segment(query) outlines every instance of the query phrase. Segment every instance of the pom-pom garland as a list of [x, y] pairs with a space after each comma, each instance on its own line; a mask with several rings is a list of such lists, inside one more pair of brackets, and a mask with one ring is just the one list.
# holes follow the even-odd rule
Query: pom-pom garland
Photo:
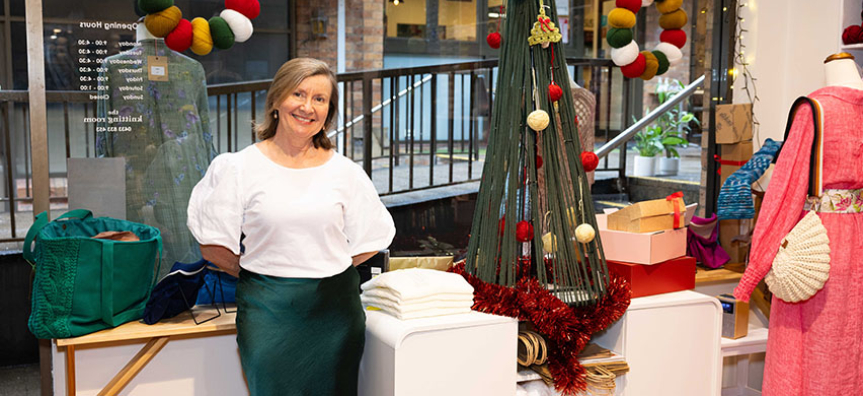
[[621, 66], [621, 71], [625, 77], [630, 78], [636, 78], [641, 76], [645, 72], [646, 66], [646, 59], [643, 54], [639, 53], [635, 61], [629, 64]]
[[619, 48], [623, 47], [627, 45], [633, 41], [633, 34], [631, 29], [626, 29], [610, 28], [606, 35], [607, 41], [612, 48]]
[[657, 73], [659, 66], [658, 60], [652, 52], [648, 51], [642, 51], [641, 54], [645, 56], [646, 63], [645, 70], [640, 77], [641, 78], [646, 81], [652, 79]]
[[491, 48], [496, 49], [500, 48], [501, 44], [502, 38], [499, 32], [493, 32], [489, 34], [488, 34], [486, 39], [488, 44]]
[[178, 24], [182, 17], [182, 12], [177, 6], [171, 6], [158, 12], [149, 14], [145, 17], [144, 24], [150, 33], [157, 37], [166, 37]]
[[206, 55], [211, 52], [213, 45], [213, 41], [208, 21], [200, 16], [191, 21], [192, 31], [192, 40], [191, 49], [193, 53], [202, 56]]
[[191, 23], [185, 19], [181, 19], [177, 25], [165, 38], [165, 44], [174, 51], [182, 52], [188, 49], [192, 45], [193, 37], [193, 29]]
[[167, 46], [173, 50], [182, 52], [191, 47], [192, 51], [198, 55], [205, 55], [211, 52], [212, 48], [225, 49], [232, 47], [235, 42], [246, 42], [252, 35], [254, 30], [251, 20], [257, 17], [260, 13], [260, 5], [259, 0], [225, 0], [225, 9], [217, 16], [212, 18], [208, 21], [200, 17], [193, 19], [191, 23], [187, 20], [182, 19], [182, 11], [177, 7], [173, 5], [173, 0], [138, 0], [137, 5], [141, 10], [148, 13], [145, 17], [144, 24], [151, 34], [157, 37], [164, 38]]
[[220, 17], [226, 21], [231, 30], [234, 35], [234, 42], [245, 42], [250, 38], [253, 32], [253, 26], [250, 20], [242, 14], [233, 10], [227, 9], [220, 12]]
[[631, 28], [635, 25], [636, 15], [638, 9], [637, 5], [644, 7], [654, 4], [654, 0], [616, 0], [616, 8], [612, 10], [608, 17], [608, 23], [611, 28], [605, 37], [612, 48], [611, 55], [613, 62], [620, 67], [625, 77], [632, 78], [639, 77], [647, 81], [658, 75], [664, 74], [669, 67], [684, 57], [680, 49], [685, 45], [687, 38], [686, 33], [681, 29], [688, 23], [688, 16], [682, 8], [682, 0], [662, 0], [655, 3], [658, 11], [662, 14], [659, 19], [660, 26], [664, 29], [660, 36], [661, 43], [652, 51], [641, 51], [637, 44], [633, 39]]
[[231, 48], [234, 43], [234, 35], [226, 21], [222, 17], [215, 16], [209, 19], [209, 26], [213, 41], [215, 47], [222, 50]]
[[236, 11], [240, 13], [249, 19], [255, 19], [259, 15], [260, 11], [260, 4], [258, 0], [225, 0], [225, 8]]

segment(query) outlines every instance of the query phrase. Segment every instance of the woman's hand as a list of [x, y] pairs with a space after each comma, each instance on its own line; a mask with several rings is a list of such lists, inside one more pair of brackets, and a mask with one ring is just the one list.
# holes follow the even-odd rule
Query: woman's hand
[[377, 251], [373, 251], [373, 252], [362, 253], [354, 256], [352, 258], [352, 264], [353, 266], [357, 266], [361, 264], [369, 259], [378, 253]]
[[201, 245], [200, 248], [203, 258], [211, 262], [221, 269], [225, 272], [235, 277], [239, 277], [239, 272], [240, 268], [239, 263], [239, 256], [234, 254], [230, 249], [219, 245]]

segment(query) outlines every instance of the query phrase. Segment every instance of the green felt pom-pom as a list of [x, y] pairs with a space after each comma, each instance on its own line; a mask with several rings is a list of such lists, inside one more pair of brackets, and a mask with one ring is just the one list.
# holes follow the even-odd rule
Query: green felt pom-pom
[[633, 40], [633, 36], [632, 29], [612, 28], [607, 32], [607, 36], [606, 36], [608, 44], [613, 48], [621, 48], [627, 45]]
[[138, 8], [144, 12], [149, 14], [152, 13], [156, 13], [166, 9], [174, 5], [174, 0], [138, 0]]
[[228, 24], [223, 18], [214, 15], [209, 21], [210, 32], [213, 39], [213, 45], [217, 48], [222, 50], [231, 48], [233, 45], [235, 40], [234, 35]]
[[661, 75], [668, 71], [670, 63], [666, 55], [660, 51], [656, 50], [651, 52], [657, 59], [659, 66], [656, 75]]

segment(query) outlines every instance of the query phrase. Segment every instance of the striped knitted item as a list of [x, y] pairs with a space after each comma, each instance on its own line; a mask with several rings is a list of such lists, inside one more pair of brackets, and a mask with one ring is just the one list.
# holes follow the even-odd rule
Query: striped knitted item
[[767, 139], [759, 151], [742, 167], [731, 175], [724, 183], [721, 188], [718, 199], [718, 208], [717, 215], [720, 220], [737, 219], [750, 219], [754, 217], [754, 204], [751, 191], [751, 184], [758, 180], [767, 169], [780, 148], [782, 144], [771, 139]]

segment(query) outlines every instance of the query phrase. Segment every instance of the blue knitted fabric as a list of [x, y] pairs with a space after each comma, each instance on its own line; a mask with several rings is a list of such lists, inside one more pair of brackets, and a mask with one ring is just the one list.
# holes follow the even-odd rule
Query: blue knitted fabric
[[780, 148], [782, 144], [771, 139], [767, 139], [763, 145], [746, 164], [727, 178], [720, 190], [717, 204], [718, 208], [717, 215], [720, 220], [737, 219], [752, 219], [755, 213], [751, 189], [751, 184], [758, 180], [767, 169]]

